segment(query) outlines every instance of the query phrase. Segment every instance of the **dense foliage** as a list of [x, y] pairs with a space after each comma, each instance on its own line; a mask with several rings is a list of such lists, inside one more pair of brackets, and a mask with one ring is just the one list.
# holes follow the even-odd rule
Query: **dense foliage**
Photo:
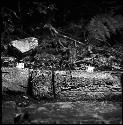
[[[123, 16], [121, 15], [112, 16], [112, 15], [105, 14], [103, 15], [98, 15], [93, 17], [90, 21], [90, 22], [87, 27], [87, 31], [89, 32], [89, 39], [94, 39], [92, 38], [99, 40], [97, 41], [101, 41], [106, 42], [109, 37], [110, 39], [111, 35], [115, 34], [114, 35], [118, 33], [119, 30], [123, 28]], [[110, 46], [110, 43], [106, 43], [109, 44]], [[111, 43], [114, 44], [116, 43]]]
[[[123, 30], [123, 18], [122, 14], [119, 14], [121, 7], [115, 3], [117, 1], [111, 2], [103, 2], [99, 4], [97, 8], [99, 11], [98, 13], [91, 14], [91, 9], [94, 10], [95, 6], [89, 8], [92, 3], [84, 2], [83, 4], [79, 2], [80, 5], [73, 3], [70, 5], [75, 4], [75, 9], [78, 9], [74, 12], [77, 14], [77, 10], [81, 8], [86, 8], [88, 7], [88, 17], [83, 14], [78, 15], [79, 18], [75, 19], [71, 16], [73, 12], [69, 5], [64, 9], [60, 9], [59, 4], [54, 2], [38, 1], [15, 1], [16, 8], [15, 10], [5, 6], [3, 6], [1, 10], [2, 20], [2, 25], [3, 27], [1, 35], [1, 45], [5, 53], [6, 50], [9, 43], [13, 40], [25, 38], [34, 36], [34, 37], [38, 38], [39, 42], [39, 46], [34, 54], [32, 54], [32, 58], [25, 57], [23, 60], [27, 63], [34, 62], [33, 64], [37, 66], [45, 65], [44, 68], [52, 66], [61, 69], [66, 68], [70, 69], [73, 68], [74, 70], [77, 65], [78, 67], [78, 63], [85, 63], [93, 65], [98, 67], [102, 66], [112, 66], [111, 60], [116, 60], [117, 65], [121, 65], [123, 55], [122, 48], [123, 40], [122, 36]], [[106, 9], [104, 7], [105, 5], [110, 7]], [[62, 17], [63, 15], [63, 19], [60, 18], [60, 13]], [[101, 5], [103, 6], [101, 10]]]

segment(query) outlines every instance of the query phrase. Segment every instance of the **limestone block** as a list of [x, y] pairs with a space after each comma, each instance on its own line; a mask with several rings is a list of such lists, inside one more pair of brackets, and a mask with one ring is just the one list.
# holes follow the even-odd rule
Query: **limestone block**
[[29, 73], [29, 69], [27, 68], [22, 69], [14, 67], [15, 68], [3, 67], [1, 68], [2, 72], [2, 90], [4, 90], [6, 88], [10, 90], [17, 91], [19, 91], [26, 92], [27, 84], [28, 86]]

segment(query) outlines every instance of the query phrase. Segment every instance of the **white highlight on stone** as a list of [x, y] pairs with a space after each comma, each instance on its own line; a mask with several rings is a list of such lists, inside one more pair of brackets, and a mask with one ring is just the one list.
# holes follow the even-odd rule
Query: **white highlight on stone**
[[24, 63], [17, 63], [16, 67], [21, 69], [24, 68]]
[[90, 66], [86, 66], [86, 71], [89, 72], [93, 72], [95, 67]]
[[21, 39], [12, 41], [11, 43], [12, 45], [23, 53], [35, 48], [36, 47], [38, 46], [38, 39], [33, 37], [28, 37], [30, 38]]
[[55, 71], [55, 74], [66, 75], [66, 71]]

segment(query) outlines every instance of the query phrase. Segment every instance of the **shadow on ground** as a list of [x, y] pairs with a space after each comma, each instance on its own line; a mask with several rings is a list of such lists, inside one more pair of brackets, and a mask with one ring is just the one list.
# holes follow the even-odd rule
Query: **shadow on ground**
[[115, 97], [111, 98], [108, 101], [108, 98], [104, 100], [85, 100], [70, 102], [72, 101], [67, 101], [65, 102], [61, 100], [46, 99], [36, 100], [22, 93], [10, 93], [10, 91], [8, 95], [8, 93], [4, 93], [3, 95], [2, 106], [2, 123], [5, 124], [19, 124], [17, 123], [24, 124], [54, 124], [103, 124], [122, 124], [122, 99], [121, 101], [122, 96]]

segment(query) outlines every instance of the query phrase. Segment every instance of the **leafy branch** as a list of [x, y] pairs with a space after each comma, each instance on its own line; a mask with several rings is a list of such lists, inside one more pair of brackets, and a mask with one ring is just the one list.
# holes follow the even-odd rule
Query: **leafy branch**
[[118, 30], [122, 29], [123, 27], [123, 17], [120, 15], [114, 16], [107, 14], [101, 14], [103, 15], [98, 15], [93, 17], [90, 21], [86, 28], [89, 33], [88, 35], [89, 39], [92, 39], [93, 38], [97, 40], [102, 41], [107, 44], [110, 44], [106, 41], [108, 40], [106, 39], [111, 37], [111, 34], [116, 34]]

